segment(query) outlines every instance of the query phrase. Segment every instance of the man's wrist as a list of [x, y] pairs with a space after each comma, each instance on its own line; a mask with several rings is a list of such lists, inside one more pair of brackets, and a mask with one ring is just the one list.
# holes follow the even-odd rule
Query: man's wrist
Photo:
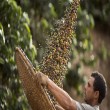
[[51, 82], [51, 80], [47, 77], [46, 87], [48, 87]]

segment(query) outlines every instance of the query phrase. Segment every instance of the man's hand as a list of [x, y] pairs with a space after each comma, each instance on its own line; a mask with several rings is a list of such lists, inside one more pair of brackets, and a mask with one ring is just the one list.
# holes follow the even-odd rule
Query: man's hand
[[40, 72], [37, 72], [35, 76], [36, 77], [38, 78], [41, 84], [41, 85], [46, 86], [47, 86], [48, 76], [47, 76]]

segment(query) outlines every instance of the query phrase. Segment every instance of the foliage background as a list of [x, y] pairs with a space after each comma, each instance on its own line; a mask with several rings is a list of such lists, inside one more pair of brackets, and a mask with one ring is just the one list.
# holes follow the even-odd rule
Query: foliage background
[[[22, 89], [18, 75], [15, 62], [14, 56], [15, 48], [16, 46], [20, 46], [26, 53], [28, 57], [32, 62], [35, 67], [37, 68], [40, 62], [45, 51], [46, 44], [45, 40], [49, 38], [49, 34], [55, 26], [56, 21], [63, 17], [64, 11], [68, 4], [71, 0], [35, 0], [0, 0], [0, 108], [4, 110], [30, 110], [30, 108], [28, 104], [25, 96]], [[106, 26], [107, 29], [109, 29], [110, 23], [109, 24], [110, 13], [109, 9], [110, 5], [110, 1], [108, 0], [102, 1], [104, 0], [94, 0], [90, 1], [86, 0], [85, 1], [81, 1], [81, 5], [78, 11], [78, 15], [76, 31], [76, 36], [73, 36], [73, 42], [71, 48], [71, 57], [69, 62], [68, 63], [68, 69], [67, 73], [63, 82], [64, 84], [64, 89], [68, 92], [72, 89], [76, 92], [78, 96], [82, 96], [82, 86], [80, 86], [86, 82], [86, 78], [84, 72], [85, 66], [89, 67], [90, 68], [94, 68], [97, 63], [98, 59], [107, 59], [110, 55], [107, 51], [105, 46], [103, 45], [98, 53], [98, 55], [94, 54], [94, 46], [92, 42], [93, 37], [90, 31], [96, 29], [97, 26]], [[75, 96], [70, 93], [71, 96], [75, 98]]]

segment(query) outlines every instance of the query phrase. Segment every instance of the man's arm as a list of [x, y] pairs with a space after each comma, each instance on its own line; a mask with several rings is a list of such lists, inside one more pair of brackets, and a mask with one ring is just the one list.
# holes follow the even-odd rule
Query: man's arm
[[59, 105], [55, 105], [56, 110], [66, 110], [63, 108]]
[[45, 85], [43, 86], [47, 86], [47, 87], [56, 99], [61, 106], [66, 110], [77, 110], [76, 101], [71, 98], [68, 94], [68, 93], [64, 91], [64, 90], [59, 87], [51, 80], [45, 75], [42, 73], [37, 73], [37, 75], [41, 80], [41, 84]]

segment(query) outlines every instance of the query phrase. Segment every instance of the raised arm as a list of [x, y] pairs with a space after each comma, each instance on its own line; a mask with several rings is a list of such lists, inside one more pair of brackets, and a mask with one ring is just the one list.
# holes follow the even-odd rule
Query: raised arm
[[61, 107], [61, 106], [56, 104], [55, 106], [56, 110], [65, 110], [65, 109]]
[[47, 87], [49, 90], [53, 95], [61, 106], [66, 110], [77, 110], [76, 101], [71, 98], [68, 94], [68, 93], [64, 91], [64, 90], [59, 87], [51, 80], [45, 75], [42, 73], [38, 73], [36, 74], [38, 78], [39, 77], [41, 81], [41, 84], [45, 86], [47, 86]]

